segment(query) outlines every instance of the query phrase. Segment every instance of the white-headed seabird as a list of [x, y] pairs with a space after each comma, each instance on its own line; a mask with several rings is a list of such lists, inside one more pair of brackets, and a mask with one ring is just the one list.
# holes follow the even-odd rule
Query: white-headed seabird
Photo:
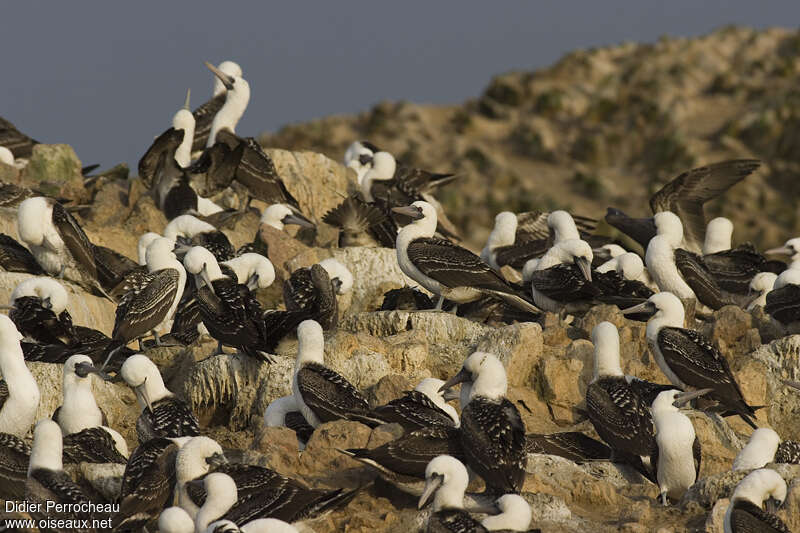
[[184, 443], [175, 456], [175, 491], [177, 504], [185, 510], [194, 520], [200, 508], [190, 495], [187, 484], [194, 479], [200, 478], [209, 472], [212, 467], [227, 463], [221, 446], [211, 438], [203, 436], [195, 436]]
[[192, 215], [187, 214], [176, 217], [168, 223], [164, 230], [164, 237], [176, 241], [177, 245], [192, 246], [202, 246], [211, 252], [218, 261], [226, 261], [235, 257], [235, 250], [226, 235], [211, 224], [200, 220]]
[[187, 272], [195, 276], [196, 288], [195, 295], [200, 316], [210, 335], [219, 342], [218, 351], [222, 354], [222, 345], [234, 346], [239, 351], [262, 361], [271, 361], [266, 342], [268, 334], [262, 316], [263, 311], [259, 303], [246, 287], [240, 286], [237, 280], [223, 274], [213, 254], [201, 246], [194, 246], [186, 254], [183, 261]]
[[674, 389], [659, 393], [652, 405], [652, 415], [655, 431], [656, 448], [653, 460], [662, 503], [667, 506], [667, 498], [678, 501], [688, 488], [693, 485], [699, 476], [701, 461], [701, 445], [691, 421], [687, 416], [680, 412], [679, 408], [694, 397], [708, 391], [694, 391], [686, 394]]
[[496, 214], [494, 227], [481, 253], [481, 258], [495, 269], [508, 265], [521, 271], [528, 260], [542, 256], [554, 244], [564, 240], [586, 238], [595, 228], [597, 221], [586, 217], [574, 217], [564, 210], [549, 212], [532, 212], [515, 214], [507, 211]]
[[297, 327], [298, 349], [292, 386], [294, 397], [300, 411], [309, 424], [316, 428], [322, 423], [340, 419], [355, 420], [374, 427], [381, 424], [381, 420], [370, 413], [368, 402], [358, 390], [342, 376], [324, 365], [324, 339], [322, 327], [314, 320], [305, 320]]
[[15, 158], [26, 158], [31, 156], [34, 144], [35, 145], [40, 143], [18, 130], [13, 123], [0, 116], [0, 145], [5, 147], [10, 150]]
[[750, 290], [758, 296], [748, 304], [747, 309], [748, 311], [753, 310], [756, 306], [766, 307], [767, 295], [771, 292], [778, 277], [775, 273], [769, 272], [760, 272], [753, 277], [749, 285]]
[[[192, 151], [202, 150], [206, 146], [211, 129], [211, 125], [217, 112], [223, 107], [227, 98], [227, 88], [221, 79], [215, 74], [213, 77], [213, 89], [212, 98], [207, 101], [192, 112], [195, 122], [194, 139], [192, 145]], [[236, 62], [230, 61], [223, 61], [217, 66], [217, 70], [229, 77], [233, 78], [237, 77], [241, 78], [243, 74], [241, 67]]]
[[397, 234], [397, 224], [391, 216], [389, 203], [381, 201], [366, 202], [357, 195], [351, 195], [343, 200], [339, 205], [329, 211], [323, 216], [322, 221], [329, 225], [339, 228], [338, 246], [341, 248], [351, 246], [387, 247], [394, 248]]
[[327, 258], [310, 267], [295, 270], [283, 286], [284, 302], [288, 311], [304, 311], [305, 318], [316, 320], [326, 330], [334, 328], [338, 322], [338, 307], [336, 295], [343, 295], [351, 292], [354, 282], [353, 275], [345, 265], [333, 258]]
[[143, 354], [136, 354], [129, 357], [121, 367], [120, 374], [126, 383], [133, 388], [142, 411], [136, 423], [137, 434], [140, 444], [154, 437], [179, 437], [199, 435], [198, 422], [188, 405], [182, 400], [177, 397], [165, 387], [161, 374], [155, 364]]
[[516, 406], [507, 399], [507, 377], [505, 369], [497, 357], [489, 353], [477, 351], [470, 355], [465, 361], [460, 371], [443, 385], [441, 391], [458, 383], [471, 382], [468, 404], [462, 409], [460, 432], [462, 445], [468, 465], [483, 478], [489, 491], [502, 493], [520, 493], [524, 481], [525, 449], [525, 428]]
[[440, 390], [445, 381], [434, 378], [425, 378], [412, 390], [400, 397], [374, 409], [375, 415], [388, 423], [399, 423], [408, 432], [434, 426], [459, 427], [460, 419], [455, 409], [446, 403]]
[[745, 402], [739, 386], [731, 372], [727, 360], [712, 343], [698, 332], [683, 327], [685, 311], [682, 302], [671, 292], [661, 292], [650, 297], [648, 301], [623, 311], [623, 315], [635, 312], [645, 312], [654, 313], [647, 325], [646, 332], [648, 343], [660, 368], [670, 382], [682, 389], [689, 387], [700, 389], [711, 388], [709, 396], [736, 413], [752, 427], [757, 428], [753, 420], [755, 413], [752, 407]]
[[53, 415], [53, 419], [58, 423], [65, 435], [78, 432], [87, 428], [105, 425], [106, 417], [97, 405], [92, 390], [91, 374], [98, 372], [89, 356], [77, 354], [68, 358], [64, 365], [63, 372], [63, 403], [56, 410]]
[[499, 513], [485, 518], [481, 521], [481, 525], [489, 531], [516, 532], [525, 532], [529, 531], [530, 524], [532, 517], [532, 511], [530, 506], [526, 500], [521, 496], [516, 494], [507, 494], [498, 498], [494, 505]]
[[275, 281], [275, 270], [271, 261], [266, 257], [257, 253], [245, 253], [226, 261], [220, 263], [220, 268], [229, 268], [236, 277], [238, 283], [246, 286], [252, 291], [261, 288], [267, 288]]
[[755, 430], [751, 435], [747, 443], [733, 460], [732, 471], [750, 470], [764, 467], [768, 464], [774, 462], [779, 463], [784, 462], [797, 463], [799, 458], [791, 452], [798, 447], [798, 443], [791, 441], [781, 442], [781, 437], [772, 429], [764, 427]]
[[361, 185], [365, 175], [372, 168], [373, 158], [374, 154], [381, 151], [378, 147], [368, 141], [362, 140], [360, 141], [355, 141], [349, 145], [344, 155], [343, 161], [345, 166], [354, 170], [357, 176], [357, 183]]
[[227, 73], [207, 62], [206, 65], [222, 84], [225, 90], [225, 102], [215, 114], [209, 132], [206, 147], [210, 149], [217, 141], [217, 135], [222, 129], [234, 134], [236, 126], [247, 107], [250, 97], [250, 84], [241, 76], [241, 69], [237, 72], [233, 68], [231, 73]]
[[531, 290], [534, 303], [541, 309], [551, 312], [559, 312], [563, 308], [570, 309], [573, 305], [583, 303], [598, 294], [592, 285], [592, 274], [591, 265], [594, 258], [591, 246], [586, 241], [579, 239], [569, 239], [556, 242], [540, 259], [536, 260], [536, 268], [530, 275]]
[[111, 359], [117, 349], [133, 340], [141, 338], [152, 332], [158, 344], [158, 330], [169, 325], [174, 315], [183, 293], [186, 280], [186, 271], [173, 252], [174, 241], [166, 238], [158, 238], [151, 243], [146, 252], [148, 272], [139, 279], [136, 286], [130, 288], [122, 297], [117, 307], [112, 335], [113, 342], [109, 344], [107, 361]]
[[20, 333], [39, 342], [47, 344], [61, 344], [70, 346], [76, 344], [75, 331], [70, 313], [66, 310], [69, 298], [67, 292], [59, 282], [49, 277], [34, 277], [21, 282], [16, 286], [11, 294], [9, 316], [14, 322]]
[[445, 298], [460, 303], [467, 303], [488, 295], [501, 299], [522, 310], [537, 313], [538, 309], [519, 293], [491, 267], [470, 251], [443, 239], [435, 238], [437, 215], [432, 205], [423, 201], [418, 201], [409, 206], [392, 210], [411, 217], [412, 222], [401, 229], [398, 235], [396, 247], [399, 266], [404, 273], [430, 291], [439, 296], [436, 309], [440, 311]]
[[463, 505], [464, 495], [469, 482], [469, 476], [466, 468], [459, 460], [447, 455], [442, 455], [433, 459], [426, 468], [426, 482], [424, 491], [419, 500], [418, 508], [422, 509], [432, 498], [432, 513], [428, 519], [426, 531], [431, 532], [466, 532], [477, 533], [488, 532], [487, 528], [469, 515], [464, 509]]
[[[118, 502], [120, 507], [114, 525], [116, 531], [140, 531], [142, 527], [159, 517], [159, 530], [179, 533], [180, 529], [166, 529], [170, 524], [176, 521], [180, 524], [180, 517], [171, 520], [169, 515], [177, 511], [163, 515], [170, 510], [164, 508], [172, 504], [176, 481], [176, 458], [178, 451], [191, 437], [171, 438], [155, 437], [139, 445], [128, 460], [122, 480]], [[189, 516], [190, 532], [194, 532], [194, 523]], [[163, 516], [167, 527], [162, 527]]]
[[293, 395], [276, 398], [268, 406], [264, 414], [264, 422], [267, 427], [286, 427], [293, 430], [296, 434], [301, 451], [305, 445], [313, 433], [314, 429], [305, 419], [300, 411]]
[[52, 199], [43, 197], [35, 197], [24, 200], [18, 207], [18, 229], [20, 237], [29, 247], [36, 260], [49, 275], [60, 277], [76, 282], [88, 290], [95, 290], [98, 294], [106, 296], [97, 278], [97, 271], [92, 244], [78, 223], [61, 204]]
[[626, 379], [620, 365], [619, 335], [616, 327], [609, 322], [601, 322], [592, 330], [592, 341], [594, 345], [594, 365], [593, 378], [586, 390], [586, 407], [589, 419], [600, 437], [611, 447], [614, 462], [628, 463], [649, 479], [655, 482], [654, 467], [651, 460], [657, 448], [649, 404], [643, 400]]
[[793, 262], [790, 267], [781, 273], [775, 280], [772, 288], [767, 294], [765, 298], [765, 312], [781, 323], [787, 325], [800, 320], [800, 262]]
[[90, 531], [89, 527], [80, 527], [80, 521], [92, 518], [90, 512], [73, 512], [69, 510], [60, 512], [51, 510], [46, 511], [48, 502], [63, 504], [88, 504], [90, 500], [80, 487], [64, 472], [62, 460], [62, 434], [57, 422], [45, 419], [38, 422], [34, 431], [34, 437], [28, 469], [28, 477], [26, 485], [26, 500], [30, 503], [39, 503], [38, 512], [31, 512], [33, 519], [54, 518], [71, 521], [77, 531]]
[[[685, 225], [685, 245], [688, 250], [695, 253], [700, 253], [705, 239], [706, 224], [703, 204], [723, 193], [756, 170], [760, 165], [760, 161], [752, 159], [738, 159], [725, 161], [697, 168], [684, 172], [666, 184], [650, 198], [650, 205], [653, 215], [667, 210], [675, 213]], [[651, 218], [645, 219], [633, 219], [616, 209], [609, 208], [605, 220], [611, 225], [631, 237], [646, 249], [651, 238], [655, 235], [656, 231]]]
[[[767, 469], [759, 469], [750, 473], [736, 486], [724, 518], [724, 533], [745, 533], [752, 532], [775, 533], [790, 533], [789, 528], [774, 513], [787, 497], [787, 485], [781, 476], [773, 470]], [[761, 507], [766, 503], [767, 511]]]
[[702, 251], [703, 255], [713, 254], [731, 249], [733, 229], [733, 223], [727, 217], [717, 217], [708, 222], [705, 237], [703, 244]]
[[158, 517], [157, 528], [160, 533], [194, 533], [195, 529], [194, 522], [189, 514], [183, 508], [176, 506], [172, 506], [163, 510]]

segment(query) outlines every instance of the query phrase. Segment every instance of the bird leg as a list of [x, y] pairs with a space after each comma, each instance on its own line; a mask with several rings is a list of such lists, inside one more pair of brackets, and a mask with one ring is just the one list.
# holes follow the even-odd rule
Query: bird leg
[[139, 352], [144, 352], [144, 350], [143, 341], [141, 337], [138, 340], [138, 346]]
[[664, 506], [668, 506], [667, 493], [666, 491], [661, 493], [661, 497], [662, 503]]
[[64, 278], [64, 274], [66, 269], [66, 265], [62, 265], [58, 275], [58, 279], [61, 280]]
[[219, 355], [224, 355], [223, 344], [220, 342], [218, 342], [216, 352], [215, 350], [214, 356]]
[[160, 337], [157, 332], [158, 331], [152, 330], [152, 334], [154, 338], [155, 346], [159, 346], [158, 347], [162, 346], [162, 341], [161, 343]]

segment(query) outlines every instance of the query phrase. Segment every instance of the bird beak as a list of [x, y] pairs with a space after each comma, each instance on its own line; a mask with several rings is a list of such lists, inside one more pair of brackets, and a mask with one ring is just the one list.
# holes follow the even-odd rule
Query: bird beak
[[395, 213], [407, 216], [414, 220], [419, 220], [425, 217], [422, 211], [418, 207], [414, 206], [405, 206], [403, 207], [395, 207], [391, 209]]
[[443, 399], [448, 402], [451, 401], [460, 399], [460, 395], [459, 392], [452, 388], [449, 388], [443, 392]]
[[587, 259], [583, 257], [575, 257], [574, 262], [579, 269], [586, 280], [592, 282], [591, 267], [591, 262]]
[[441, 386], [438, 392], [442, 392], [447, 390], [451, 388], [457, 384], [465, 382], [472, 381], [471, 373], [462, 367], [460, 371]]
[[79, 377], [83, 378], [87, 377], [90, 373], [94, 373], [106, 380], [111, 377], [109, 375], [93, 366], [91, 363], [81, 362], [75, 365], [75, 372]]
[[444, 476], [440, 474], [434, 474], [431, 479], [427, 480], [424, 490], [419, 500], [418, 505], [418, 509], [422, 509], [428, 502], [442, 484], [444, 480]]
[[781, 502], [776, 499], [770, 496], [764, 503], [766, 511], [771, 514], [775, 514], [781, 506]]
[[800, 382], [794, 381], [784, 380], [783, 383], [788, 386], [794, 388], [798, 390], [800, 390]]
[[247, 279], [246, 285], [250, 291], [255, 291], [258, 287], [259, 279], [259, 275], [256, 273], [252, 274], [248, 280]]
[[686, 392], [676, 395], [673, 404], [674, 406], [679, 408], [696, 398], [700, 397], [709, 393], [713, 391], [711, 388], [707, 388], [694, 391]]
[[183, 108], [184, 109], [190, 111], [190, 99], [191, 91], [190, 87], [187, 91], [185, 102]]
[[216, 296], [216, 294], [209, 276], [207, 270], [207, 264], [204, 264], [202, 269], [199, 274], [201, 279], [205, 285], [207, 285], [213, 294]]
[[337, 277], [336, 277], [331, 280], [334, 288], [334, 290], [338, 295], [340, 292], [340, 290], [342, 286], [342, 281]]
[[650, 316], [654, 315], [657, 311], [656, 305], [649, 301], [646, 301], [634, 306], [621, 311], [623, 315], [628, 315], [641, 313]]
[[205, 64], [209, 70], [217, 76], [226, 88], [228, 90], [233, 89], [234, 78], [224, 73], [217, 68], [213, 65], [206, 61]]
[[770, 249], [764, 252], [766, 254], [770, 254], [791, 255], [795, 254], [793, 250], [787, 246], [784, 246], [776, 248]]
[[358, 158], [358, 162], [362, 165], [368, 165], [372, 163], [373, 162], [373, 158], [371, 155], [367, 154], [361, 154]]
[[218, 467], [224, 464], [227, 464], [228, 462], [227, 458], [222, 454], [217, 452], [213, 454], [205, 459], [206, 463], [213, 467]]
[[42, 306], [47, 309], [52, 309], [52, 303], [50, 297], [46, 297], [42, 299]]
[[288, 214], [282, 220], [283, 225], [297, 225], [303, 227], [310, 228], [314, 228], [315, 226], [313, 223], [303, 216], [298, 214]]
[[146, 390], [145, 383], [146, 385], [146, 377], [145, 380], [140, 386], [135, 387], [136, 396], [140, 398], [147, 407], [152, 414], [153, 410], [152, 404]]

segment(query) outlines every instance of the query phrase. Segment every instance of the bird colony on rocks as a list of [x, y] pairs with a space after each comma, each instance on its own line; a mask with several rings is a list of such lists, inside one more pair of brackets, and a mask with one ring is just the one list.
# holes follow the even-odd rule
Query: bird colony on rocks
[[458, 187], [459, 176], [413, 168], [367, 140], [355, 140], [340, 165], [318, 154], [269, 149], [235, 132], [252, 92], [239, 65], [227, 60], [215, 67], [213, 98], [191, 112], [190, 97], [142, 156], [135, 179], [120, 167], [91, 175], [65, 146], [39, 144], [3, 120], [0, 262], [7, 314], [0, 317], [0, 498], [6, 501], [4, 519], [32, 520], [41, 530], [202, 532], [453, 531], [800, 531], [800, 312], [800, 239], [787, 235], [784, 247], [763, 251], [754, 243], [733, 244], [733, 224], [726, 218], [705, 219], [704, 205], [759, 170], [758, 159], [725, 160], [684, 171], [652, 195], [650, 216], [636, 219], [611, 206], [606, 214], [501, 211], [482, 251], [470, 250], [435, 198], [441, 187]]

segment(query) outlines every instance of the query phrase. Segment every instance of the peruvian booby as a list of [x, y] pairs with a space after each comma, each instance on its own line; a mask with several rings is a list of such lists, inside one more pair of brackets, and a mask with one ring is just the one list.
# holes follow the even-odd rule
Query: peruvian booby
[[146, 258], [147, 248], [157, 239], [163, 237], [159, 234], [154, 232], [146, 232], [140, 236], [137, 242], [137, 261], [140, 266], [146, 266], [147, 262]]
[[779, 463], [800, 464], [800, 442], [787, 440], [780, 443], [777, 450], [774, 458], [774, 462]]
[[609, 322], [601, 322], [595, 326], [592, 332], [592, 341], [594, 345], [594, 363], [593, 378], [586, 390], [586, 408], [589, 419], [600, 437], [611, 447], [614, 462], [628, 463], [649, 479], [655, 482], [653, 457], [657, 447], [649, 404], [645, 402], [629, 384], [620, 367], [619, 335], [616, 327]]
[[[221, 78], [215, 74], [213, 78], [213, 89], [212, 98], [194, 110], [192, 114], [195, 120], [194, 139], [191, 147], [193, 151], [202, 150], [207, 144], [208, 138], [210, 134], [213, 121], [216, 115], [226, 102], [227, 96], [227, 89]], [[241, 67], [236, 62], [230, 61], [223, 61], [216, 67], [218, 71], [231, 78], [242, 77], [243, 73]], [[246, 108], [247, 101], [243, 104]]]
[[186, 271], [173, 252], [174, 241], [167, 238], [160, 238], [153, 241], [147, 249], [146, 257], [148, 272], [137, 280], [137, 285], [130, 288], [121, 298], [116, 310], [112, 338], [113, 342], [109, 344], [107, 361], [111, 359], [116, 350], [133, 340], [141, 338], [152, 332], [159, 343], [158, 330], [168, 325], [174, 315], [183, 293], [186, 280]]
[[357, 176], [357, 183], [361, 185], [365, 175], [372, 168], [373, 158], [374, 154], [381, 151], [378, 147], [368, 141], [362, 140], [355, 141], [349, 145], [344, 155], [343, 161], [345, 166], [354, 170]]
[[[68, 346], [61, 343], [51, 344], [42, 344], [22, 340], [21, 345], [26, 360], [51, 363], [65, 363], [67, 359], [73, 355], [82, 354], [89, 356], [96, 366], [102, 365], [107, 358], [109, 346], [114, 341], [103, 333], [97, 330], [81, 326], [74, 326], [75, 334], [74, 340], [75, 344]], [[125, 358], [135, 353], [127, 347], [117, 348], [112, 359], [103, 367], [109, 371], [117, 371]]]
[[765, 298], [765, 312], [783, 324], [787, 325], [800, 319], [800, 263], [793, 262], [791, 266], [780, 274], [775, 280], [772, 288], [767, 294]]
[[[157, 525], [159, 533], [194, 533], [195, 529], [194, 522], [189, 514], [182, 507], [172, 506], [163, 510], [158, 517]], [[234, 528], [236, 528], [234, 523]]]
[[343, 295], [349, 293], [352, 289], [354, 281], [353, 275], [345, 265], [333, 258], [327, 258], [310, 267], [297, 269], [291, 275], [289, 279], [284, 282], [283, 289], [284, 302], [288, 311], [304, 311], [306, 318], [316, 320], [326, 330], [334, 328], [338, 322], [338, 307], [336, 295]]
[[244, 285], [252, 291], [257, 289], [270, 287], [275, 279], [275, 270], [271, 261], [263, 255], [256, 253], [244, 253], [229, 260], [220, 263], [220, 269], [230, 269], [227, 274], [231, 277], [231, 272], [234, 276], [238, 283]]
[[599, 266], [612, 260], [628, 252], [627, 250], [618, 244], [610, 243], [592, 249], [595, 262], [592, 266]]
[[732, 246], [733, 223], [727, 217], [717, 217], [708, 222], [702, 249], [702, 254], [707, 255], [728, 250], [730, 250]]
[[[176, 459], [178, 451], [191, 437], [173, 438], [155, 437], [140, 444], [129, 457], [122, 480], [118, 499], [119, 511], [114, 524], [117, 531], [139, 531], [158, 517], [159, 529], [163, 530], [162, 525], [162, 517], [168, 527], [174, 520], [169, 515], [176, 512], [164, 508], [172, 504], [176, 481]], [[190, 532], [194, 531], [194, 523], [189, 516]]]
[[217, 142], [217, 134], [223, 129], [235, 135], [235, 129], [249, 102], [250, 96], [250, 87], [248, 82], [242, 77], [240, 72], [227, 73], [215, 67], [206, 61], [205, 64], [222, 84], [225, 90], [225, 102], [217, 112], [212, 121], [206, 144], [207, 149], [211, 147]]
[[293, 395], [276, 398], [268, 406], [264, 414], [264, 422], [267, 427], [286, 427], [295, 431], [301, 449], [304, 449], [305, 445], [310, 438], [314, 430], [307, 422], [300, 412]]
[[607, 445], [580, 432], [559, 432], [548, 434], [538, 434], [528, 433], [526, 437], [525, 450], [527, 454], [538, 454], [557, 455], [579, 464], [591, 461], [600, 460], [611, 461], [612, 451]]
[[426, 468], [426, 483], [424, 491], [419, 500], [418, 508], [422, 508], [432, 499], [432, 513], [428, 519], [426, 531], [431, 532], [461, 532], [484, 533], [489, 531], [465, 511], [463, 507], [464, 496], [469, 480], [467, 469], [459, 460], [447, 455], [442, 455], [433, 459]]
[[339, 451], [377, 471], [380, 477], [403, 492], [419, 497], [424, 490], [425, 470], [430, 461], [440, 455], [450, 455], [461, 461], [465, 461], [459, 429], [442, 426], [434, 426], [406, 433], [401, 437], [373, 449], [366, 448], [341, 450]]
[[181, 506], [191, 517], [194, 521], [201, 506], [194, 501], [189, 492], [190, 488], [187, 484], [194, 479], [200, 478], [208, 473], [212, 467], [228, 463], [220, 444], [208, 437], [202, 436], [195, 436], [185, 442], [175, 456], [175, 494], [177, 505]]
[[766, 307], [766, 303], [767, 295], [771, 292], [778, 277], [775, 273], [769, 272], [762, 272], [755, 275], [752, 279], [749, 285], [750, 291], [758, 295], [747, 307], [748, 312], [756, 308], [757, 306]]
[[624, 252], [604, 262], [596, 268], [596, 273], [606, 273], [612, 271], [616, 271], [625, 279], [631, 281], [637, 281], [642, 283], [655, 292], [658, 288], [652, 279], [643, 262], [639, 255], [631, 252]]
[[198, 422], [187, 403], [177, 397], [165, 387], [162, 376], [154, 363], [143, 354], [136, 354], [129, 357], [121, 367], [120, 374], [125, 382], [134, 389], [141, 411], [136, 423], [137, 434], [140, 444], [156, 437], [167, 437], [172, 438], [199, 435]]
[[203, 533], [210, 523], [221, 518], [237, 503], [238, 495], [237, 485], [231, 477], [224, 473], [211, 472], [201, 479], [189, 481], [188, 485], [201, 484], [205, 492], [205, 499], [195, 517], [195, 533]]
[[375, 415], [387, 423], [398, 423], [408, 432], [435, 426], [454, 427], [459, 427], [460, 419], [455, 409], [446, 403], [439, 389], [444, 385], [444, 381], [434, 378], [425, 378], [411, 391], [406, 392], [402, 397], [393, 400], [385, 405], [374, 408]]
[[[37, 511], [31, 512], [32, 519], [40, 520], [46, 518], [68, 520], [80, 524], [80, 520], [91, 519], [92, 512], [74, 512], [70, 510], [58, 511], [47, 507], [49, 502], [60, 504], [77, 504], [83, 506], [90, 503], [90, 499], [76, 483], [63, 471], [62, 454], [62, 434], [57, 422], [45, 419], [38, 422], [34, 431], [34, 437], [28, 469], [25, 498], [29, 503], [38, 504]], [[76, 531], [89, 531], [88, 527], [76, 527]]]
[[516, 532], [528, 532], [532, 516], [532, 512], [530, 504], [521, 496], [516, 494], [507, 494], [498, 498], [494, 505], [499, 513], [485, 518], [481, 521], [481, 525], [489, 531]]
[[445, 298], [461, 304], [476, 300], [485, 294], [499, 298], [520, 309], [531, 312], [538, 312], [537, 308], [511, 286], [494, 270], [477, 256], [468, 250], [443, 239], [435, 238], [437, 215], [432, 205], [423, 201], [418, 201], [409, 206], [392, 210], [411, 217], [412, 222], [401, 229], [397, 237], [396, 247], [399, 266], [404, 273], [430, 291], [439, 296], [436, 309], [440, 311]]
[[[685, 245], [688, 250], [695, 253], [700, 253], [705, 239], [706, 222], [704, 212], [704, 204], [723, 193], [756, 170], [760, 165], [760, 161], [752, 159], [738, 159], [725, 161], [697, 168], [684, 172], [666, 184], [650, 198], [650, 205], [653, 215], [667, 210], [675, 213], [685, 225]], [[605, 220], [611, 225], [631, 237], [646, 249], [651, 238], [657, 233], [651, 219], [632, 219], [617, 209], [609, 208]]]
[[525, 428], [516, 406], [507, 399], [507, 378], [505, 369], [497, 357], [489, 353], [476, 351], [466, 359], [460, 371], [442, 386], [442, 391], [458, 383], [471, 382], [469, 399], [461, 414], [460, 438], [467, 464], [484, 479], [488, 490], [503, 493], [520, 493], [524, 481], [525, 449]]
[[696, 331], [683, 328], [685, 311], [682, 302], [671, 292], [661, 292], [650, 297], [648, 301], [623, 311], [623, 315], [633, 312], [645, 312], [654, 313], [647, 325], [646, 334], [650, 348], [658, 365], [670, 382], [682, 389], [689, 387], [699, 389], [712, 388], [709, 396], [736, 413], [752, 427], [757, 428], [753, 420], [755, 413], [752, 407], [745, 402], [739, 386], [731, 372], [727, 360], [711, 342]]
[[29, 247], [31, 252], [41, 266], [49, 275], [73, 281], [90, 291], [106, 296], [97, 278], [97, 271], [92, 244], [78, 223], [61, 204], [49, 198], [41, 197], [27, 198], [19, 205], [17, 218], [19, 235]]
[[755, 430], [751, 435], [747, 443], [739, 452], [734, 459], [732, 466], [732, 471], [745, 470], [750, 470], [762, 468], [774, 460], [779, 445], [781, 441], [780, 436], [771, 428], [762, 427]]
[[33, 422], [39, 404], [40, 394], [37, 384], [26, 365], [20, 343], [22, 336], [17, 329], [11, 319], [4, 315], [0, 315], [0, 372], [3, 378], [0, 389], [0, 433], [5, 433], [20, 437], [26, 436]]
[[0, 116], [0, 145], [11, 151], [15, 158], [26, 158], [31, 156], [34, 145], [39, 144], [39, 142], [26, 135], [21, 132], [9, 121]]
[[30, 447], [23, 439], [28, 433], [34, 421], [40, 398], [40, 393], [36, 382], [25, 363], [19, 341], [22, 337], [10, 319], [4, 315], [0, 315], [0, 373], [3, 378], [0, 382], [0, 497], [7, 499], [24, 499], [30, 451]]
[[336, 207], [331, 209], [323, 216], [322, 221], [329, 225], [339, 228], [338, 246], [341, 248], [351, 246], [388, 247], [394, 249], [397, 235], [397, 224], [391, 216], [389, 204], [383, 201], [366, 202], [356, 194], [346, 198]]
[[533, 300], [537, 307], [543, 310], [551, 312], [559, 312], [563, 308], [570, 309], [575, 306], [579, 306], [601, 294], [592, 284], [592, 273], [591, 266], [593, 258], [593, 253], [591, 247], [587, 242], [580, 239], [568, 239], [557, 242], [537, 261], [535, 270], [529, 274], [529, 278]]
[[261, 306], [247, 288], [239, 284], [237, 280], [223, 274], [213, 254], [202, 246], [193, 246], [183, 258], [187, 273], [194, 275], [197, 288], [195, 294], [200, 316], [209, 333], [218, 343], [218, 352], [222, 354], [222, 345], [234, 346], [240, 352], [263, 361], [271, 362], [272, 358], [268, 355], [269, 347], [266, 343], [268, 335], [262, 316], [263, 312]]
[[11, 294], [9, 316], [16, 326], [19, 332], [28, 337], [42, 343], [49, 344], [59, 344], [70, 346], [76, 344], [76, 334], [69, 311], [66, 309], [69, 299], [67, 292], [59, 282], [49, 277], [33, 277], [18, 283]]
[[44, 271], [29, 250], [11, 237], [5, 234], [0, 233], [0, 268], [8, 272], [15, 272], [28, 273], [37, 276], [44, 275]]
[[64, 365], [63, 372], [63, 402], [56, 410], [53, 415], [53, 419], [58, 423], [64, 435], [76, 433], [88, 428], [106, 425], [106, 417], [97, 405], [92, 390], [91, 374], [100, 372], [93, 365], [92, 361], [88, 356], [77, 354], [68, 358]]
[[288, 204], [273, 204], [264, 209], [261, 216], [258, 229], [255, 234], [252, 242], [245, 244], [236, 251], [237, 256], [246, 253], [256, 253], [268, 257], [269, 248], [267, 244], [262, 238], [262, 230], [267, 227], [275, 228], [279, 231], [283, 231], [287, 225], [297, 225], [306, 228], [313, 228], [316, 226], [297, 210]]
[[[765, 251], [765, 254], [773, 254], [786, 255], [790, 256], [791, 262], [795, 268], [800, 268], [800, 237], [788, 239], [782, 247], [775, 248]], [[780, 272], [775, 272], [776, 274], [780, 274]]]
[[89, 427], [78, 432], [63, 436], [63, 462], [74, 464], [86, 463], [97, 464], [106, 464], [110, 463], [123, 465], [127, 463], [128, 449], [124, 438], [115, 430], [107, 426]]
[[218, 262], [230, 260], [235, 256], [235, 250], [225, 234], [212, 225], [188, 214], [179, 216], [169, 222], [164, 230], [164, 237], [175, 241], [177, 245], [188, 246], [202, 246], [212, 253]]
[[680, 412], [679, 408], [694, 397], [708, 391], [699, 391], [684, 393], [677, 390], [670, 390], [659, 393], [652, 405], [652, 418], [655, 430], [656, 449], [653, 458], [662, 504], [667, 505], [667, 499], [679, 500], [685, 492], [699, 477], [701, 462], [701, 445], [691, 421], [687, 416]]
[[292, 385], [293, 394], [300, 411], [308, 423], [315, 428], [325, 422], [340, 419], [355, 420], [374, 427], [384, 422], [370, 413], [368, 402], [358, 390], [342, 376], [324, 365], [324, 340], [322, 327], [315, 320], [305, 320], [297, 327], [298, 349]]
[[522, 269], [528, 260], [543, 256], [553, 244], [569, 239], [584, 239], [595, 229], [597, 221], [586, 217], [572, 216], [568, 212], [559, 210], [551, 212], [531, 212], [515, 214], [507, 211], [496, 214], [494, 227], [481, 253], [481, 258], [495, 269], [508, 265], [518, 270]]
[[[725, 533], [743, 533], [752, 532], [775, 533], [790, 533], [789, 528], [774, 513], [787, 497], [787, 484], [775, 470], [761, 469], [752, 472], [739, 482], [734, 491], [724, 518], [723, 527]], [[766, 503], [767, 511], [761, 508]]]

